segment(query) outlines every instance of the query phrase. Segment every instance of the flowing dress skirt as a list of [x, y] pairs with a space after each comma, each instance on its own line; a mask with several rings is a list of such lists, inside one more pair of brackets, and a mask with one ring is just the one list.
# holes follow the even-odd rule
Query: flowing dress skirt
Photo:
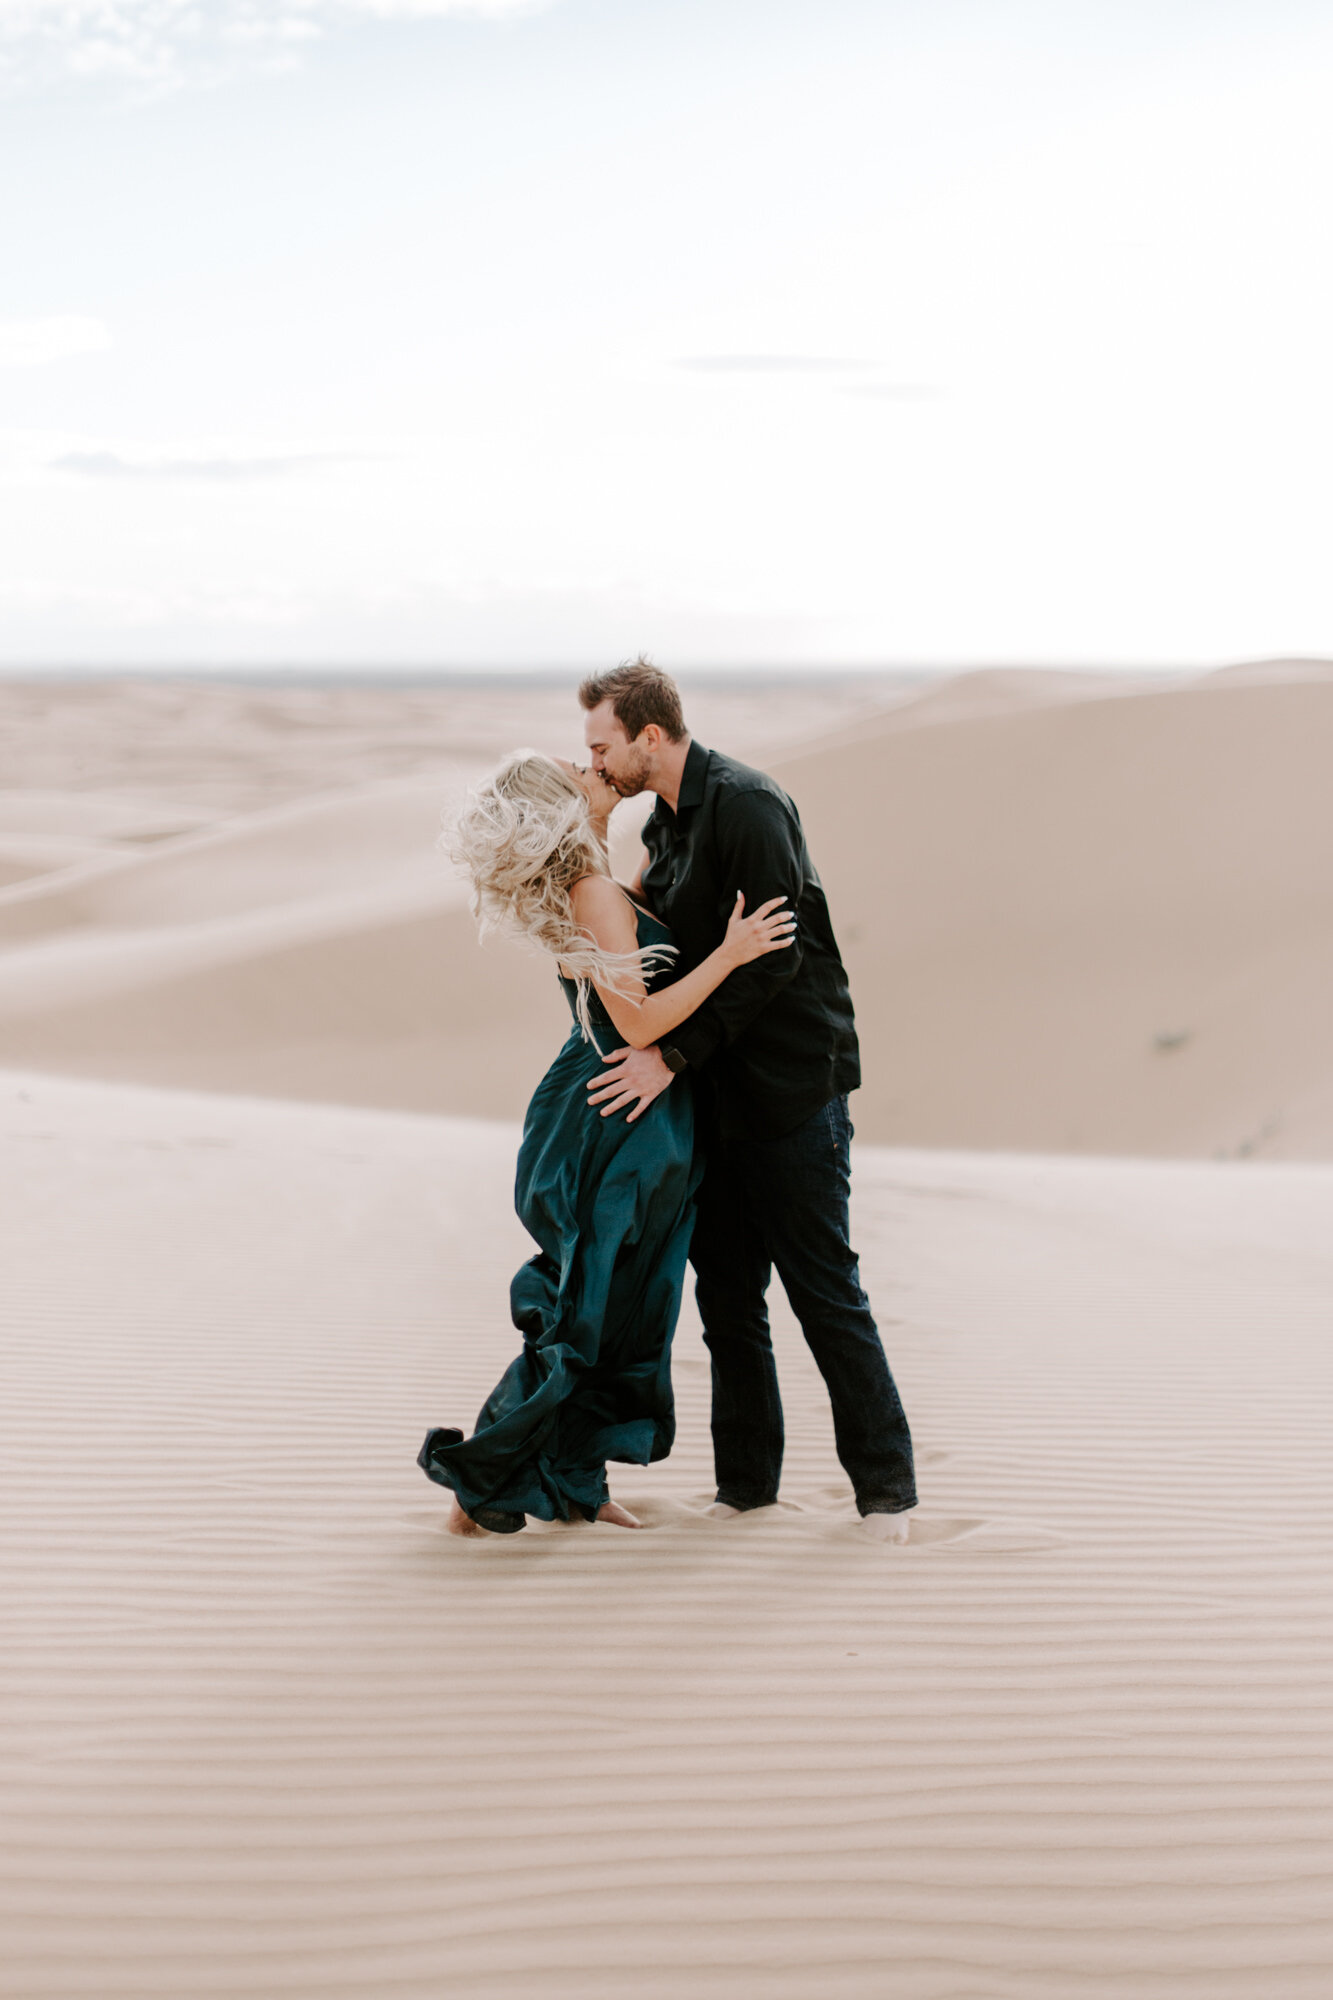
[[[429, 1431], [417, 1461], [430, 1478], [454, 1491], [465, 1511], [493, 1531], [513, 1532], [529, 1514], [545, 1519], [592, 1516], [607, 1499], [606, 1460], [643, 1464], [667, 1456], [675, 1435], [670, 1356], [694, 1219], [695, 1167], [691, 1092], [676, 1081], [632, 1124], [623, 1111], [606, 1118], [587, 1103], [587, 1082], [605, 1066], [596, 1048], [585, 1042], [576, 1026], [533, 1096], [527, 1113], [517, 1170], [516, 1209], [539, 1249], [511, 1281], [511, 1312], [524, 1347], [487, 1399], [469, 1438], [456, 1428]], [[621, 1041], [594, 999], [593, 1027], [607, 1052]]]

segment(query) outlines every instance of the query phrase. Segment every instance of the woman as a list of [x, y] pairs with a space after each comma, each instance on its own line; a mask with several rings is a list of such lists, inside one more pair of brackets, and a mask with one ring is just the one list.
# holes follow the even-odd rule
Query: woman
[[646, 1463], [666, 1456], [675, 1435], [669, 1359], [693, 1220], [695, 1172], [691, 1096], [684, 1087], [663, 1093], [638, 1120], [598, 1114], [586, 1090], [612, 1046], [647, 1047], [681, 1022], [739, 965], [792, 943], [793, 918], [776, 899], [748, 918], [740, 895], [722, 945], [688, 975], [668, 974], [675, 950], [665, 927], [612, 879], [606, 851], [606, 823], [620, 796], [596, 773], [532, 752], [519, 752], [470, 795], [452, 830], [451, 849], [473, 880], [473, 904], [483, 935], [499, 928], [552, 954], [574, 1018], [570, 1035], [529, 1105], [517, 1168], [516, 1210], [540, 1249], [511, 1283], [511, 1311], [525, 1346], [486, 1401], [470, 1438], [456, 1428], [429, 1431], [418, 1461], [429, 1477], [453, 1490], [452, 1533], [516, 1533], [529, 1515], [640, 1526], [607, 1492], [606, 1460]]

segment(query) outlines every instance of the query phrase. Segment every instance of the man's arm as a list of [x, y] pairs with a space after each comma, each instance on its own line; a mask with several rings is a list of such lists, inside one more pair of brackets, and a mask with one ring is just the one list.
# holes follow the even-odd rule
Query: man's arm
[[[786, 897], [789, 909], [796, 912], [804, 882], [801, 832], [788, 806], [770, 792], [759, 790], [737, 794], [719, 805], [716, 823], [721, 908], [729, 908], [739, 890], [744, 892], [748, 909], [772, 897]], [[662, 1040], [694, 1067], [700, 1066], [721, 1047], [729, 1045], [798, 972], [804, 952], [799, 932], [790, 948], [741, 967], [683, 1023]]]

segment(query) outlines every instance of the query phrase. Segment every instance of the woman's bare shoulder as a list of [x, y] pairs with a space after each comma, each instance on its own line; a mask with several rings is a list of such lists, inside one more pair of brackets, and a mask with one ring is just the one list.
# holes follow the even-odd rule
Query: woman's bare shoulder
[[579, 878], [570, 888], [570, 900], [576, 906], [585, 905], [590, 908], [603, 907], [609, 908], [625, 903], [625, 892], [615, 880], [607, 875], [591, 872]]
[[634, 928], [633, 910], [623, 888], [609, 876], [589, 872], [572, 885], [570, 892], [571, 907], [578, 922], [585, 925], [610, 926], [618, 930], [632, 932]]

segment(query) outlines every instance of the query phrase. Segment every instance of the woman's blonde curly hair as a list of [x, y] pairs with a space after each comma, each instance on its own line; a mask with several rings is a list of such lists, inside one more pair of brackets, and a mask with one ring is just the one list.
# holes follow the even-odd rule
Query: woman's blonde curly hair
[[634, 982], [643, 981], [675, 955], [675, 947], [660, 944], [622, 953], [605, 952], [575, 920], [569, 895], [575, 883], [589, 874], [611, 875], [605, 852], [593, 832], [585, 793], [551, 756], [522, 749], [509, 756], [496, 771], [468, 792], [462, 806], [447, 820], [440, 843], [472, 882], [471, 902], [481, 938], [497, 933], [551, 954], [577, 982], [576, 1013], [585, 1038], [597, 1046], [589, 1014], [589, 989], [593, 982], [629, 997]]

